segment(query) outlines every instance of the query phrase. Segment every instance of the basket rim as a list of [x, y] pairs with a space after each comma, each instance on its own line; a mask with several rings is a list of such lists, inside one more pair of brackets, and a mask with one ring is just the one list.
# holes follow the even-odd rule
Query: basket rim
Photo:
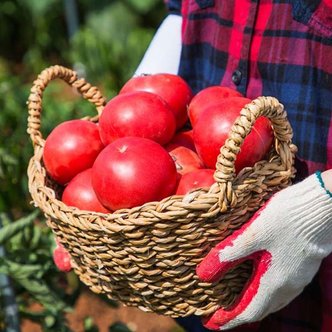
[[[181, 207], [186, 212], [188, 208], [199, 218], [208, 218], [220, 212], [218, 208], [211, 212], [208, 211], [211, 205], [219, 205], [218, 204], [219, 200], [220, 188], [216, 182], [209, 187], [195, 189], [185, 195], [172, 195], [159, 201], [148, 202], [142, 205], [131, 208], [117, 210], [109, 213], [105, 213], [79, 209], [75, 207], [69, 206], [56, 197], [56, 192], [49, 186], [37, 180], [32, 180], [29, 176], [29, 189], [34, 201], [35, 205], [45, 212], [49, 216], [54, 217], [49, 211], [53, 210], [55, 206], [61, 211], [74, 216], [82, 222], [82, 226], [95, 229], [94, 225], [104, 228], [103, 225], [113, 232], [118, 232], [125, 228], [131, 227], [134, 221], [136, 223], [142, 222], [148, 218], [156, 221], [162, 220], [174, 220], [181, 221], [181, 212], [176, 215], [172, 215], [169, 208], [172, 207], [181, 210]], [[246, 179], [249, 183], [257, 178], [255, 170], [265, 168], [265, 172], [269, 172], [269, 167], [271, 164], [271, 170], [278, 173], [285, 178], [290, 178], [295, 174], [295, 169], [287, 169], [277, 166], [282, 165], [279, 158], [275, 156], [273, 164], [267, 160], [262, 160], [258, 162], [252, 167], [248, 167], [242, 170], [231, 183], [233, 191], [236, 195], [244, 190]], [[36, 155], [42, 155], [41, 151], [30, 158], [29, 169], [34, 168], [42, 175], [43, 181], [47, 180], [57, 184], [54, 180], [50, 179], [40, 159]], [[183, 216], [184, 223], [188, 216], [184, 211]], [[203, 204], [207, 200], [205, 207], [199, 206]], [[35, 192], [37, 187], [40, 193]], [[90, 220], [95, 219], [92, 224]], [[172, 213], [175, 209], [171, 209]]]

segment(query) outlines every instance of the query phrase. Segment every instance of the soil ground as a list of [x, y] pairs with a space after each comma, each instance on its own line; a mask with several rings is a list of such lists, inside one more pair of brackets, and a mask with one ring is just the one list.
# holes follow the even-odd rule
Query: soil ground
[[[104, 301], [94, 294], [87, 290], [84, 290], [81, 294], [76, 303], [74, 311], [68, 314], [67, 316], [70, 328], [75, 332], [84, 332], [83, 325], [84, 319], [89, 316], [92, 317], [94, 323], [98, 326], [99, 332], [109, 332], [108, 327], [114, 323], [120, 322], [126, 324], [129, 329], [133, 332], [184, 332], [173, 319], [163, 316], [150, 313], [146, 313], [136, 308], [121, 306], [114, 308], [106, 305]], [[21, 332], [43, 332], [39, 325], [30, 321], [26, 320], [22, 322], [22, 328]], [[38, 306], [30, 309], [34, 310], [39, 310]]]

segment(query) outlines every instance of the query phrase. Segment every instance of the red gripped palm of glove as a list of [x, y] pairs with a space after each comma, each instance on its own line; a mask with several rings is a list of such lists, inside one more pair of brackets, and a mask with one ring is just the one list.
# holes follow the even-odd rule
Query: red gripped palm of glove
[[203, 319], [204, 326], [213, 330], [225, 330], [248, 323], [259, 321], [269, 314], [282, 308], [294, 299], [312, 279], [317, 272], [322, 261], [332, 250], [332, 199], [329, 193], [325, 190], [319, 172], [297, 184], [289, 187], [276, 194], [240, 229], [218, 244], [203, 260], [197, 268], [197, 275], [202, 281], [215, 282], [221, 279], [225, 273], [243, 261], [249, 260], [253, 261], [253, 272], [236, 302], [229, 308], [220, 308], [212, 315]]

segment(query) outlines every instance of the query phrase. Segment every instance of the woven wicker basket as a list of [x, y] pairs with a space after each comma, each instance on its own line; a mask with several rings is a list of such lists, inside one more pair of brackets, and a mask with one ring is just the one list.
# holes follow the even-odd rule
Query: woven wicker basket
[[[136, 208], [119, 210], [111, 214], [104, 214], [85, 211], [67, 206], [60, 201], [61, 189], [46, 173], [42, 160], [44, 140], [40, 131], [43, 91], [51, 80], [59, 78], [76, 88], [84, 97], [96, 106], [98, 114], [102, 112], [105, 101], [98, 89], [78, 78], [72, 70], [59, 66], [54, 66], [43, 70], [33, 84], [28, 102], [29, 115], [28, 122], [28, 129], [34, 148], [34, 154], [28, 166], [29, 188], [34, 204], [41, 209], [47, 218], [48, 225], [72, 256], [74, 270], [80, 278], [93, 292], [102, 293], [129, 306], [136, 306], [145, 311], [150, 311], [173, 317], [210, 314], [221, 306], [225, 307], [232, 303], [250, 276], [251, 264], [246, 262], [227, 274], [220, 283], [206, 283], [199, 281], [195, 273], [195, 268], [212, 247], [242, 225], [272, 194], [289, 185], [294, 175], [293, 165], [296, 148], [291, 142], [292, 131], [283, 107], [274, 97], [259, 97], [246, 106], [232, 128], [227, 141], [221, 149], [215, 174], [215, 182], [210, 188], [197, 190], [186, 196], [171, 196], [159, 202], [150, 202]], [[256, 119], [263, 114], [272, 121], [275, 138], [274, 145], [267, 160], [258, 162], [253, 168], [246, 168], [236, 176], [234, 172], [234, 161], [244, 139], [251, 129]], [[98, 115], [88, 120], [98, 121]]]

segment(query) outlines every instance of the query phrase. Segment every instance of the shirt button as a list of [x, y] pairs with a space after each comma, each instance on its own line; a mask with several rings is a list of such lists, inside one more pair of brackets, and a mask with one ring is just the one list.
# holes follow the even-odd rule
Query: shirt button
[[242, 75], [241, 71], [237, 70], [233, 72], [232, 77], [232, 81], [233, 81], [235, 85], [239, 85], [240, 84], [242, 79]]

